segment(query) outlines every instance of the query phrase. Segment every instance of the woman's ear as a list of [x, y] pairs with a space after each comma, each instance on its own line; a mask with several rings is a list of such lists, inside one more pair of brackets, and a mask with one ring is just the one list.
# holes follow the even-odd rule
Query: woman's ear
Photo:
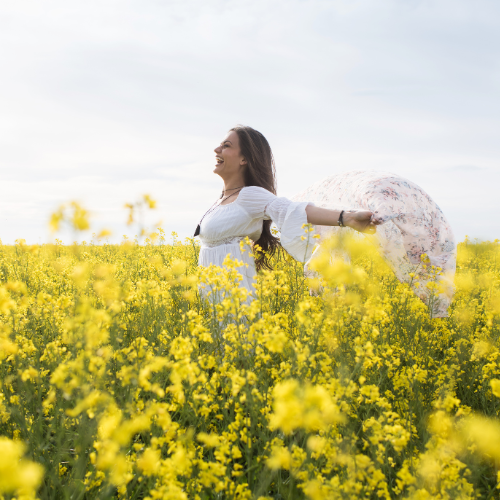
[[244, 158], [240, 161], [240, 165], [247, 165], [247, 162], [245, 158]]

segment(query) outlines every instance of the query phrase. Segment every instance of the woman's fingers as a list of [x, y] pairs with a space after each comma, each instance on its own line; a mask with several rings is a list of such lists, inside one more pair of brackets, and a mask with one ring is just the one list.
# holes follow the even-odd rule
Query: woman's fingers
[[364, 232], [368, 233], [369, 234], [374, 234], [376, 231], [376, 224], [378, 224], [378, 220], [377, 220], [372, 212], [366, 212], [367, 220], [367, 224], [366, 228]]
[[375, 216], [371, 211], [366, 211], [362, 210], [358, 211], [353, 210], [349, 212], [351, 213], [353, 218], [353, 223], [349, 224], [352, 228], [364, 233], [371, 234], [376, 233], [376, 226], [381, 224], [384, 222]]
[[376, 231], [376, 226], [371, 223], [365, 228], [364, 232], [370, 234], [374, 234]]
[[373, 234], [376, 233], [376, 225], [380, 224], [381, 222], [380, 220], [376, 218], [374, 214], [369, 212], [370, 216], [367, 228], [365, 232], [369, 234]]

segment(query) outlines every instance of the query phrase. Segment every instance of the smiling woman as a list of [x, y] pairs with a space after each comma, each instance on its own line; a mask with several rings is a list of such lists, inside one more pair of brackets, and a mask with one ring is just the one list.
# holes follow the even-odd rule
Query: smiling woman
[[[195, 234], [200, 236], [201, 244], [199, 264], [203, 266], [213, 265], [222, 266], [227, 255], [244, 263], [238, 270], [243, 276], [243, 285], [252, 293], [257, 269], [270, 268], [269, 257], [281, 246], [298, 261], [305, 262], [310, 258], [313, 248], [313, 239], [305, 238], [304, 223], [334, 226], [347, 226], [356, 230], [373, 234], [380, 221], [374, 217], [371, 211], [365, 210], [352, 211], [334, 210], [316, 207], [310, 202], [294, 202], [288, 199], [276, 196], [275, 164], [269, 143], [261, 133], [247, 126], [238, 126], [231, 129], [220, 145], [215, 148], [216, 162], [214, 172], [222, 178], [224, 186], [221, 196], [202, 218]], [[242, 250], [240, 243], [247, 237], [262, 249], [256, 252], [256, 260], [251, 255], [250, 248]], [[271, 233], [271, 222], [275, 223], [280, 233], [280, 240]]]

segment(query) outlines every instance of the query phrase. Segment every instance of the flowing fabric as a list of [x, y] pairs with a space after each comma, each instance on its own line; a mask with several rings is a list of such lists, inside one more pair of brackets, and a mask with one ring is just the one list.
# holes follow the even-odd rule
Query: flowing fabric
[[[423, 189], [410, 181], [389, 173], [362, 171], [354, 171], [331, 176], [313, 185], [291, 199], [296, 202], [312, 202], [319, 207], [344, 210], [355, 209], [371, 211], [385, 223], [377, 227], [377, 234], [368, 237], [373, 240], [399, 280], [411, 284], [415, 294], [428, 304], [431, 298], [434, 318], [447, 316], [447, 310], [452, 299], [454, 290], [453, 281], [456, 265], [456, 245], [450, 225], [439, 207]], [[429, 266], [428, 271], [434, 266], [443, 270], [439, 280], [441, 291], [435, 298], [426, 284], [433, 278], [423, 271], [421, 256], [427, 254]], [[319, 241], [343, 228], [327, 226], [315, 226], [315, 230], [322, 237]], [[423, 274], [417, 287], [409, 273]]]

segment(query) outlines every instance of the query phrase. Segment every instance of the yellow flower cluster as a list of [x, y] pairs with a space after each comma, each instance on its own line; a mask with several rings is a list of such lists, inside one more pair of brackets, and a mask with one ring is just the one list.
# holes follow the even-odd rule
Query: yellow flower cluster
[[[302, 266], [284, 254], [274, 259], [275, 270], [260, 272], [253, 303], [239, 286], [238, 263], [227, 259], [225, 268], [197, 268], [199, 247], [193, 240], [179, 241], [174, 234], [170, 245], [159, 231], [160, 238], [148, 238], [144, 244], [27, 245], [20, 239], [15, 246], [0, 245], [0, 498], [171, 499], [358, 499], [362, 498], [455, 499], [500, 498], [500, 242], [469, 242], [459, 244], [456, 295], [448, 318], [436, 320], [408, 285], [400, 284], [372, 248], [357, 240], [331, 243], [348, 246], [351, 262], [320, 253], [313, 266], [323, 278], [305, 279]], [[77, 205], [70, 207], [75, 226], [84, 224], [86, 215]], [[66, 217], [64, 206], [52, 222], [55, 227]]]

